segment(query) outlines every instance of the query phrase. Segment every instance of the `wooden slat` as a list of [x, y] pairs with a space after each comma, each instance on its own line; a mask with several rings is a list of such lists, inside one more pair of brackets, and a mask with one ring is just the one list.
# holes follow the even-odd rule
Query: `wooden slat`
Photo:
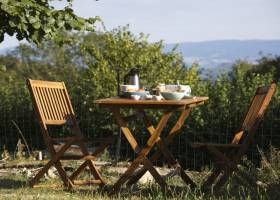
[[39, 80], [30, 80], [29, 78], [29, 80], [32, 85], [32, 86], [36, 87], [47, 88], [54, 88], [63, 89], [63, 86], [62, 82], [45, 81]]
[[[101, 180], [74, 180], [73, 183], [74, 181], [74, 186], [76, 186], [75, 189], [77, 186], [86, 185], [95, 185], [102, 184]], [[42, 184], [38, 185], [34, 185], [33, 188], [58, 188], [62, 186], [62, 184]]]
[[45, 99], [46, 97], [46, 102], [47, 108], [49, 111], [50, 117], [49, 115], [49, 120], [55, 120], [54, 110], [52, 106], [50, 97], [48, 93], [48, 88], [42, 88], [44, 95]]
[[246, 127], [246, 129], [249, 129], [249, 126], [248, 126], [250, 122], [250, 120], [256, 109], [256, 103], [258, 102], [259, 98], [258, 94], [257, 96], [255, 96], [249, 109], [244, 121], [244, 127]]
[[61, 120], [61, 118], [58, 105], [57, 99], [54, 92], [55, 88], [51, 88], [50, 90], [49, 88], [49, 93], [51, 97], [53, 106], [55, 110], [56, 119], [59, 120]]
[[56, 113], [56, 109], [54, 105], [53, 98], [50, 91], [50, 88], [45, 88], [46, 95], [48, 96], [49, 101], [48, 101], [52, 115], [52, 120], [57, 120], [58, 118]]
[[101, 180], [74, 180], [73, 183], [74, 181], [74, 185], [86, 185], [101, 184], [102, 183]]
[[66, 115], [70, 115], [71, 114], [71, 110], [68, 106], [64, 91], [62, 90], [59, 91], [59, 92], [62, 102], [63, 107], [65, 110], [65, 116], [63, 117], [66, 117]]
[[42, 105], [42, 101], [39, 94], [38, 88], [34, 87], [32, 88], [33, 90], [33, 94], [34, 98], [37, 103], [37, 107], [39, 114], [44, 121], [47, 117], [47, 114], [45, 110], [43, 109]]
[[45, 118], [46, 120], [51, 119], [51, 115], [49, 109], [48, 110], [47, 100], [48, 102], [47, 98], [46, 98], [42, 88], [38, 88], [40, 87], [36, 88], [38, 89], [38, 96], [40, 96], [42, 108], [45, 112], [46, 116], [45, 114]]
[[251, 127], [252, 127], [257, 117], [259, 116], [259, 112], [262, 107], [263, 102], [265, 98], [265, 95], [257, 95], [258, 98], [256, 102], [255, 103], [255, 107], [254, 111], [253, 111], [250, 119], [248, 124], [250, 128]]
[[63, 81], [63, 85], [64, 89], [63, 91], [65, 98], [67, 107], [69, 108], [70, 114], [71, 112], [74, 116], [75, 113], [73, 108], [72, 105], [69, 95], [66, 89], [66, 87]]
[[61, 106], [61, 108], [62, 118], [66, 120], [66, 119], [69, 120], [65, 117], [67, 116], [70, 116], [71, 115], [70, 108], [68, 107], [65, 95], [62, 89], [58, 89], [60, 90], [57, 90], [58, 101]]
[[41, 184], [39, 185], [34, 185], [31, 187], [36, 188], [58, 188], [62, 186], [62, 184]]
[[52, 141], [58, 142], [65, 141], [63, 142], [67, 141], [75, 139], [75, 140], [79, 141], [83, 139], [83, 138], [77, 136], [73, 136], [71, 137], [57, 138], [52, 138]]
[[190, 145], [194, 148], [201, 148], [205, 147], [209, 145], [214, 146], [220, 148], [240, 148], [241, 145], [239, 144], [225, 144], [209, 143], [193, 143]]
[[64, 113], [62, 105], [62, 103], [58, 94], [58, 90], [57, 92], [58, 89], [53, 89], [53, 94], [56, 101], [57, 106], [57, 110], [59, 117], [59, 119], [62, 119], [60, 120], [64, 119]]
[[63, 93], [61, 89], [57, 90], [57, 93], [59, 101], [61, 105], [62, 115], [63, 119], [66, 119], [65, 115], [66, 116], [68, 113], [69, 115], [69, 112], [66, 107], [65, 105], [65, 101], [63, 100], [64, 98]]
[[45, 122], [45, 124], [50, 125], [63, 125], [67, 124], [67, 120], [44, 120]]
[[262, 107], [263, 101], [264, 103], [265, 95], [261, 94], [263, 95], [256, 95], [253, 100], [248, 112], [246, 116], [242, 127], [246, 130], [247, 130], [251, 129], [255, 122], [255, 121], [260, 114], [259, 112]]
[[239, 144], [240, 141], [243, 135], [244, 131], [240, 131], [236, 133], [231, 143], [232, 144]]

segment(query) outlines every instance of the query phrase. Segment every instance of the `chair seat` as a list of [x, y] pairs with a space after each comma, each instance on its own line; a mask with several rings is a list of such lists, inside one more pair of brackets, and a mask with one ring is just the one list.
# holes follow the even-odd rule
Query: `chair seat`
[[[79, 143], [79, 140], [78, 140], [74, 142], [76, 143], [72, 145], [65, 151], [65, 152], [61, 158], [61, 159], [66, 160], [73, 160], [86, 159], [90, 159], [89, 157], [85, 158], [85, 157], [83, 154], [79, 145], [75, 145]], [[88, 143], [95, 143], [103, 145], [106, 144], [106, 145], [112, 143], [114, 139], [114, 138], [112, 135], [111, 137], [101, 138], [97, 138], [93, 140], [83, 138], [82, 141]], [[69, 138], [55, 138], [51, 139], [56, 143], [53, 145], [56, 152], [57, 152], [64, 146], [67, 141], [71, 140], [72, 137], [67, 137]], [[88, 151], [90, 155], [94, 153], [95, 153], [98, 148], [98, 147], [94, 148], [87, 148]], [[94, 160], [95, 158], [93, 155], [92, 159]]]
[[[84, 156], [81, 150], [80, 146], [76, 145], [71, 145], [65, 152], [61, 158], [61, 159], [66, 160], [78, 160], [83, 158]], [[65, 143], [60, 142], [62, 143], [56, 144], [55, 143], [54, 148], [57, 153], [65, 144]], [[88, 149], [89, 154], [92, 154], [94, 151], [94, 149]]]
[[220, 148], [238, 148], [243, 145], [239, 144], [227, 144], [211, 143], [193, 143], [190, 145], [194, 148], [204, 148], [208, 146], [214, 146]]
[[103, 143], [112, 143], [114, 141], [114, 137], [112, 131], [108, 130], [107, 133], [102, 135], [103, 137], [96, 138], [92, 139], [89, 138], [76, 136], [60, 138], [52, 138], [52, 141], [55, 143], [64, 143], [74, 139], [75, 144], [77, 144], [81, 141], [85, 143], [98, 143], [96, 144]]

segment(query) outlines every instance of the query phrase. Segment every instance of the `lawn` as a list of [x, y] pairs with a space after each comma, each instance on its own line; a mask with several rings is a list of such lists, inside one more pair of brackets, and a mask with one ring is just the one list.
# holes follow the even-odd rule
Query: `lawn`
[[[0, 169], [0, 198], [3, 199], [78, 199], [157, 199], [234, 199], [279, 199], [280, 196], [279, 191], [279, 186], [276, 179], [272, 182], [267, 170], [258, 168], [255, 172], [262, 172], [262, 174], [258, 173], [257, 177], [268, 183], [270, 178], [270, 184], [264, 184], [267, 186], [257, 188], [250, 190], [240, 185], [237, 178], [233, 178], [217, 193], [213, 194], [211, 191], [206, 194], [202, 192], [198, 189], [192, 190], [185, 185], [178, 176], [176, 176], [167, 180], [168, 184], [170, 187], [170, 194], [166, 195], [162, 193], [158, 185], [153, 182], [154, 181], [135, 185], [129, 188], [124, 187], [118, 196], [109, 196], [105, 189], [100, 189], [96, 186], [84, 186], [76, 188], [72, 191], [65, 191], [62, 187], [50, 188], [29, 188], [27, 184], [31, 171], [35, 169], [18, 168]], [[118, 170], [114, 171], [112, 166], [101, 167], [101, 171], [108, 184], [108, 188], [114, 183], [120, 174]], [[209, 172], [206, 171], [202, 173], [194, 172], [187, 172], [194, 179], [196, 183], [200, 183]], [[50, 178], [49, 176], [46, 176], [44, 182], [45, 183], [57, 184], [60, 183], [57, 177]], [[84, 178], [88, 177], [87, 171], [82, 177]], [[67, 171], [71, 172], [71, 166]]]

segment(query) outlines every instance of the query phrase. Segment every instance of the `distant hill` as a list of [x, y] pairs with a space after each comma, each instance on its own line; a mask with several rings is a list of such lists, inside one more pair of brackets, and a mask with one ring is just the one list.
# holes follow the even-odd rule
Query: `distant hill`
[[[201, 68], [210, 69], [214, 71], [222, 69], [228, 70], [236, 60], [241, 59], [245, 59], [250, 62], [254, 62], [263, 56], [274, 55], [280, 55], [280, 40], [218, 40], [216, 41], [194, 42], [184, 42], [177, 44], [178, 46], [177, 51], [182, 53], [184, 59], [187, 64], [190, 64], [194, 62], [198, 62]], [[165, 50], [168, 51], [172, 49], [176, 44], [166, 44]]]
[[13, 50], [17, 47], [6, 47], [8, 48], [4, 48], [0, 49], [0, 55], [4, 55], [8, 53], [8, 52]]
[[[276, 55], [280, 55], [280, 40], [218, 40], [214, 41], [194, 42], [184, 42], [176, 44], [165, 44], [165, 51], [169, 51], [176, 45], [178, 45], [177, 51], [181, 52], [187, 65], [197, 62], [201, 68], [208, 69], [212, 71], [216, 74], [219, 70], [224, 70], [228, 71], [231, 67], [234, 62], [239, 59], [244, 59], [250, 62], [254, 63], [263, 56]], [[15, 47], [0, 49], [0, 55], [2, 55], [15, 48]]]

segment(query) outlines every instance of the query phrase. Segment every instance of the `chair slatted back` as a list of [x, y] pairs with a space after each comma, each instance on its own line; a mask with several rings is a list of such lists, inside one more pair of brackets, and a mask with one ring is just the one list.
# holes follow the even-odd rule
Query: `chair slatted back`
[[[259, 87], [256, 92], [254, 97], [253, 98], [250, 106], [245, 116], [241, 127], [241, 131], [235, 134], [235, 136], [233, 140], [232, 141], [233, 144], [239, 144], [245, 131], [249, 134], [254, 134], [253, 133], [258, 125], [264, 114], [267, 107], [268, 106], [271, 99], [276, 88], [276, 84], [272, 83], [274, 84], [272, 84], [268, 86]], [[248, 137], [252, 137], [253, 136], [249, 135]]]
[[35, 80], [28, 79], [27, 82], [37, 114], [43, 124], [48, 125], [57, 125], [72, 124], [70, 125], [76, 124], [75, 119], [75, 115], [71, 103], [67, 90], [63, 82], [55, 82]]
[[[55, 166], [59, 175], [63, 182], [64, 186], [71, 190], [76, 185], [89, 184], [92, 182], [79, 180], [74, 182], [74, 179], [88, 166], [95, 179], [93, 183], [97, 183], [103, 186], [106, 184], [101, 177], [96, 167], [92, 161], [94, 160], [97, 155], [91, 155], [88, 151], [84, 142], [85, 142], [78, 125], [75, 116], [67, 90], [63, 82], [55, 82], [35, 80], [27, 79], [27, 84], [37, 116], [38, 117], [41, 130], [46, 146], [50, 155], [50, 160], [35, 176], [29, 183], [32, 188], [48, 171], [50, 167]], [[75, 135], [56, 138], [50, 136], [48, 129], [48, 125], [66, 125], [70, 125], [71, 132]], [[80, 159], [84, 159], [84, 161], [69, 177], [63, 167], [61, 161], [62, 159], [73, 160]], [[98, 153], [102, 152], [108, 145], [104, 143], [102, 147], [96, 148]], [[66, 153], [73, 154], [67, 156]], [[78, 145], [78, 147], [74, 147], [73, 145]], [[60, 144], [55, 147], [58, 142]]]

